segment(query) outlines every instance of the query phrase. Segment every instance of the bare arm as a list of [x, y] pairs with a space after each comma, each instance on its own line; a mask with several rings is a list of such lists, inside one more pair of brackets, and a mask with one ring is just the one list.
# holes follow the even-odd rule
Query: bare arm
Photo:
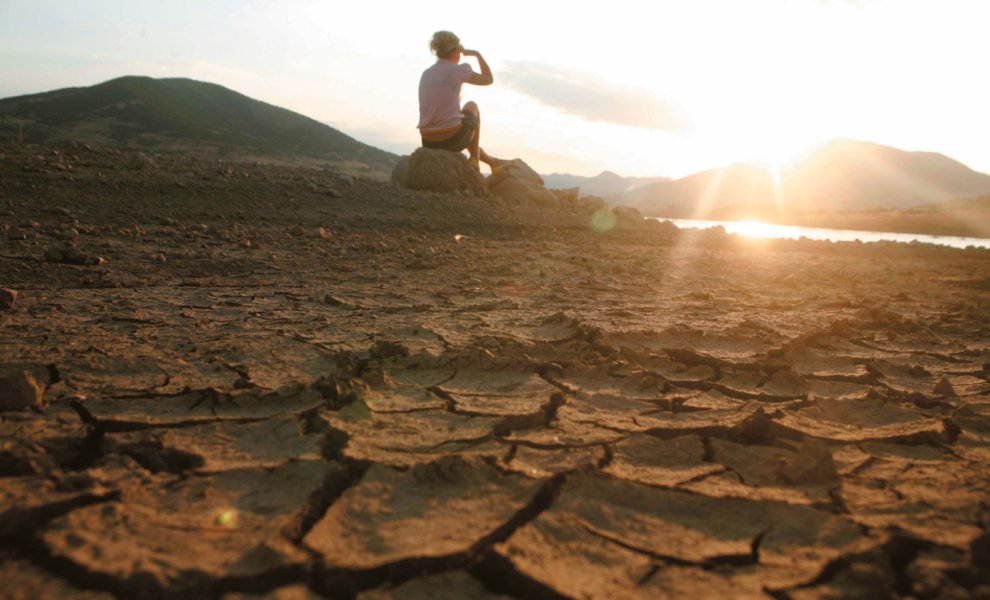
[[474, 73], [468, 83], [476, 85], [486, 86], [492, 84], [494, 80], [489, 65], [478, 51], [465, 49], [462, 54], [465, 56], [474, 56], [478, 61], [481, 73]]

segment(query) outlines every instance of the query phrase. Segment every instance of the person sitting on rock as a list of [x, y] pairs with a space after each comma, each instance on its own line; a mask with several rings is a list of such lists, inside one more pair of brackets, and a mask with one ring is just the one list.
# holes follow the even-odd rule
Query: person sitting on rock
[[[418, 125], [421, 135], [423, 147], [458, 152], [467, 149], [469, 153], [469, 162], [475, 169], [479, 169], [479, 160], [490, 166], [494, 174], [506, 161], [492, 157], [480, 148], [480, 110], [473, 100], [460, 107], [461, 86], [466, 82], [475, 85], [487, 86], [493, 83], [493, 76], [490, 68], [480, 53], [474, 50], [465, 50], [456, 35], [448, 31], [437, 31], [433, 36], [429, 46], [439, 60], [423, 72], [419, 86], [420, 121]], [[478, 61], [482, 73], [475, 73], [469, 64], [460, 64], [462, 56], [474, 56]]]

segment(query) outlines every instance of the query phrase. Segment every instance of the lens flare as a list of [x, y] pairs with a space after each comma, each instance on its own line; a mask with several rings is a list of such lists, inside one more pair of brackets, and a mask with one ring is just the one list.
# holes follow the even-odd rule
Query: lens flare
[[233, 509], [227, 509], [220, 512], [216, 515], [215, 522], [219, 526], [227, 528], [234, 528], [237, 524], [237, 511]]
[[595, 211], [592, 215], [590, 221], [590, 226], [593, 231], [597, 233], [604, 233], [611, 230], [616, 225], [616, 217], [610, 209], [606, 208], [602, 208]]

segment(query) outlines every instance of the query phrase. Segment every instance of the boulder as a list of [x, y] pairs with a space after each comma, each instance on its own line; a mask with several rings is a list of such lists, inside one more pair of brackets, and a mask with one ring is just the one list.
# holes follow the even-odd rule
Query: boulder
[[486, 184], [491, 192], [514, 204], [522, 204], [543, 209], [557, 209], [560, 203], [556, 195], [545, 188], [542, 177], [520, 159], [514, 159], [488, 178]]
[[409, 167], [410, 157], [408, 154], [400, 157], [392, 171], [390, 181], [401, 186], [405, 186], [405, 178]]
[[583, 197], [578, 201], [584, 211], [590, 214], [600, 210], [605, 210], [607, 207], [605, 200], [597, 196], [590, 195]]
[[542, 188], [544, 187], [544, 182], [541, 176], [524, 162], [520, 159], [513, 159], [501, 167], [497, 173], [494, 173], [488, 178], [487, 185], [491, 188], [498, 185], [503, 181], [507, 179], [512, 179], [526, 181]]
[[575, 204], [578, 200], [580, 188], [574, 187], [575, 188], [559, 189], [550, 189], [551, 192], [563, 203]]
[[467, 191], [475, 193], [485, 192], [485, 181], [481, 174], [469, 164], [463, 154], [442, 150], [419, 148], [408, 159], [407, 165], [401, 158], [393, 171], [392, 181], [411, 189], [444, 192]]
[[644, 227], [645, 221], [642, 215], [637, 209], [625, 206], [620, 206], [612, 209], [612, 213], [616, 218], [616, 227], [625, 228], [639, 228]]
[[525, 179], [507, 178], [502, 178], [493, 186], [488, 187], [492, 193], [514, 204], [521, 204], [538, 208], [553, 210], [559, 208], [559, 201], [555, 195], [543, 187]]

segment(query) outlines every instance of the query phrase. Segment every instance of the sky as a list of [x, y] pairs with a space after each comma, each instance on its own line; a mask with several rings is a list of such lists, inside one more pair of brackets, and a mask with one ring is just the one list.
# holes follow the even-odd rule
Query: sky
[[494, 156], [523, 159], [541, 173], [563, 172], [591, 176], [607, 169], [626, 176], [679, 176], [744, 160], [786, 160], [811, 144], [842, 136], [914, 150], [941, 152], [977, 170], [990, 173], [990, 51], [986, 39], [990, 0], [804, 0], [502, 1], [495, 3], [431, 3], [402, 1], [230, 0], [0, 0], [0, 98], [93, 84], [121, 76], [184, 77], [213, 82], [326, 123], [366, 143], [404, 155], [419, 146], [417, 86], [421, 72], [435, 61], [427, 46], [434, 30], [455, 31], [466, 48], [479, 50], [493, 68], [494, 86], [464, 86], [461, 101], [477, 101], [482, 111], [482, 146]]

